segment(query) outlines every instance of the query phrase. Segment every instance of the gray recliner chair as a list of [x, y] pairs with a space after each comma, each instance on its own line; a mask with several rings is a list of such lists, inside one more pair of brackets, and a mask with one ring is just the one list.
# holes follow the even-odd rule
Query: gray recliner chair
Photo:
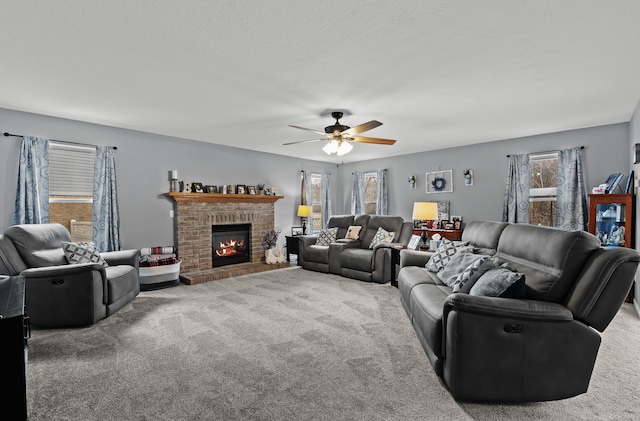
[[21, 275], [25, 278], [26, 312], [34, 325], [47, 327], [83, 326], [92, 324], [115, 313], [138, 295], [140, 290], [139, 285], [138, 262], [139, 250], [127, 250], [101, 253], [100, 255], [108, 264], [108, 268], [98, 263], [68, 264], [62, 246], [63, 241], [71, 242], [71, 237], [65, 227], [59, 224], [35, 224], [33, 225], [16, 225], [8, 228], [0, 238], [0, 273], [13, 276]]

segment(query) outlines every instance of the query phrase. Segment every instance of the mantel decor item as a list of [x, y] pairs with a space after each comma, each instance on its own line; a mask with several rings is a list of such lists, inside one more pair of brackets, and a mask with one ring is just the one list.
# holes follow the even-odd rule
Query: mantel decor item
[[453, 192], [453, 187], [452, 170], [442, 170], [444, 171], [430, 172], [426, 173], [426, 194], [435, 193], [444, 193]]
[[171, 177], [170, 186], [170, 190], [171, 192], [175, 192], [179, 191], [178, 172], [177, 170], [171, 170], [170, 173], [170, 179]]

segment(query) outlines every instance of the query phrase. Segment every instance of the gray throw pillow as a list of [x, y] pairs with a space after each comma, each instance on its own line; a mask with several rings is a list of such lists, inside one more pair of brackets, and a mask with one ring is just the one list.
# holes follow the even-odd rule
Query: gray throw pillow
[[327, 246], [332, 243], [336, 241], [336, 239], [338, 228], [334, 227], [335, 228], [330, 228], [322, 230], [319, 235], [315, 244], [319, 246]]
[[494, 262], [489, 256], [482, 256], [471, 264], [460, 273], [457, 278], [456, 278], [452, 288], [454, 293], [469, 293], [469, 292], [478, 279], [488, 271], [497, 267]]
[[457, 250], [452, 241], [448, 239], [444, 238], [441, 243], [438, 247], [425, 266], [428, 271], [434, 272], [438, 272], [444, 268], [450, 260], [452, 256], [456, 254]]
[[484, 273], [475, 283], [469, 292], [469, 295], [497, 297], [507, 291], [511, 286], [517, 282], [524, 282], [524, 274], [512, 271], [505, 267], [498, 267]]
[[108, 267], [107, 263], [100, 255], [96, 248], [95, 244], [92, 242], [80, 242], [76, 243], [63, 241], [62, 246], [66, 259], [70, 264], [85, 263], [97, 263], [102, 265]]
[[466, 251], [458, 251], [455, 255], [454, 254], [441, 271], [437, 272], [437, 276], [443, 283], [450, 287], [453, 287], [459, 275], [460, 275], [472, 264], [476, 261], [482, 259], [482, 255], [476, 255]]

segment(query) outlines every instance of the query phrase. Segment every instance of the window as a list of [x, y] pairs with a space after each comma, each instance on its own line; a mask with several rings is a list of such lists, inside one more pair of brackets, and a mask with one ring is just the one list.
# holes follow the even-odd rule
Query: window
[[365, 195], [364, 212], [371, 215], [376, 215], [377, 211], [378, 191], [378, 177], [377, 172], [364, 172]]
[[529, 158], [530, 180], [529, 200], [530, 204], [529, 209], [529, 213], [530, 223], [535, 225], [556, 226], [556, 220], [557, 177], [558, 169], [558, 152], [538, 154], [531, 154]]
[[[49, 147], [49, 215], [51, 223], [59, 223], [65, 226], [71, 234], [74, 241], [86, 240], [87, 231], [92, 219], [94, 165], [96, 156], [94, 147], [90, 147], [58, 143], [51, 141]], [[71, 220], [79, 222], [72, 226]]]
[[312, 200], [311, 207], [312, 205], [311, 228], [311, 232], [321, 231], [322, 229], [322, 174], [318, 173], [311, 173], [311, 196]]

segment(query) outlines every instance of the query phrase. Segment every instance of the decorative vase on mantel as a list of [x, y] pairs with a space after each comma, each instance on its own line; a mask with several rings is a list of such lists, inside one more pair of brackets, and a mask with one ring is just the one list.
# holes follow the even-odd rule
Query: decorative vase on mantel
[[264, 185], [262, 184], [260, 184], [257, 186], [258, 190], [258, 195], [264, 195]]

